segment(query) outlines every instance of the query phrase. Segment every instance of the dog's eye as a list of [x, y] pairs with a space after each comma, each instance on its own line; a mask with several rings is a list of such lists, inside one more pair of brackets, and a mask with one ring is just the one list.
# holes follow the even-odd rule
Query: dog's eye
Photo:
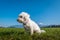
[[19, 17], [22, 18], [22, 16]]

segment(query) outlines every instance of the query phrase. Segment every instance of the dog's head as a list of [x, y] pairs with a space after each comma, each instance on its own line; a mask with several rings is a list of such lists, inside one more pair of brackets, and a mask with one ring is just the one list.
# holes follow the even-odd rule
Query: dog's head
[[29, 14], [25, 12], [21, 12], [19, 15], [19, 16], [17, 20], [18, 22], [23, 23], [28, 20], [29, 20], [30, 15]]

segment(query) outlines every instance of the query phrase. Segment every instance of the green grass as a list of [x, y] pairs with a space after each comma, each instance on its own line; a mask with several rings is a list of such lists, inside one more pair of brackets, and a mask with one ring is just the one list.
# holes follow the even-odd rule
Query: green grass
[[47, 32], [45, 33], [41, 33], [40, 35], [36, 34], [36, 33], [32, 35], [32, 36], [25, 32], [23, 28], [0, 28], [0, 40], [60, 40], [60, 28], [41, 28], [43, 29]]

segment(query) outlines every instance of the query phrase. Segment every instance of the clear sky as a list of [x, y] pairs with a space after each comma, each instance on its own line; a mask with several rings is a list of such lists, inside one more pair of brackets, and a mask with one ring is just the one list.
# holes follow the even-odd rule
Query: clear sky
[[6, 26], [13, 25], [18, 25], [19, 23], [15, 20], [18, 18], [18, 14], [22, 12], [26, 12], [30, 14], [31, 15], [31, 19], [37, 22], [37, 23], [44, 24], [50, 24], [48, 25], [53, 24], [60, 24], [60, 0], [0, 0], [0, 25], [6, 25], [4, 26], [8, 25]]

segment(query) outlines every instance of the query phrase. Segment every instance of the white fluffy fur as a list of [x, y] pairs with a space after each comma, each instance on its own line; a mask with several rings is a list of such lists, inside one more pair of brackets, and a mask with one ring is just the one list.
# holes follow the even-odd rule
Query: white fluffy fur
[[[40, 29], [38, 25], [32, 20], [30, 19], [30, 15], [29, 14], [25, 12], [21, 12], [19, 15], [18, 20], [17, 20], [19, 23], [23, 23], [23, 25], [26, 31], [30, 31], [31, 35], [35, 32], [40, 34], [41, 33], [46, 31]], [[22, 17], [21, 18], [21, 16], [22, 16]]]

